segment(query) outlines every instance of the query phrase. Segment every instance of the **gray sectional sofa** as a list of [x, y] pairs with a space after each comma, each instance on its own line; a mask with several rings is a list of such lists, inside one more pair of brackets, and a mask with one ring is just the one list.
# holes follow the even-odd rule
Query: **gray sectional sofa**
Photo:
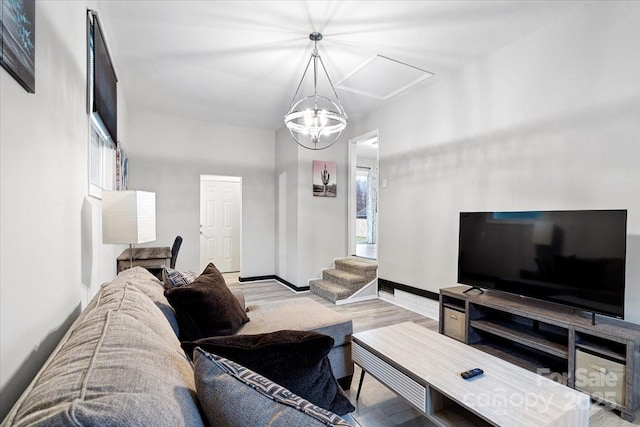
[[[173, 310], [165, 297], [163, 284], [140, 266], [120, 273], [113, 282], [104, 285], [76, 320], [40, 371], [4, 420], [2, 426], [24, 426], [28, 425], [65, 426], [69, 425], [96, 426], [192, 426], [206, 425], [195, 390], [193, 364], [182, 349], [177, 335], [178, 327]], [[350, 319], [323, 306], [310, 298], [299, 298], [290, 300], [248, 305], [249, 320], [237, 334], [256, 334], [285, 329], [314, 330], [333, 337], [335, 344], [329, 354], [332, 370], [342, 384], [348, 383], [353, 373], [351, 354], [352, 323]]]

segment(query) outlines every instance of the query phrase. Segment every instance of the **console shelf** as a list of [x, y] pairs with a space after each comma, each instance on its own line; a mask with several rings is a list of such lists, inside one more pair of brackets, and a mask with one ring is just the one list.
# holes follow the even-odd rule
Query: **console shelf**
[[617, 361], [621, 363], [626, 363], [626, 357], [601, 345], [580, 341], [576, 341], [576, 348], [586, 349], [587, 351], [599, 354], [609, 359]]
[[[591, 324], [591, 318], [589, 314], [560, 306], [492, 291], [482, 293], [464, 293], [468, 286], [440, 289], [440, 333], [451, 336], [485, 352], [524, 368], [544, 375], [591, 395], [592, 399], [602, 402], [619, 411], [623, 419], [633, 421], [640, 412], [640, 326], [607, 317], [597, 316], [595, 325]], [[445, 307], [449, 312], [453, 309], [460, 313], [454, 319], [444, 315]], [[463, 333], [452, 335], [456, 328], [463, 328]]]
[[548, 334], [537, 332], [526, 326], [511, 322], [492, 320], [472, 320], [470, 323], [471, 328], [484, 331], [507, 339], [558, 357], [568, 359], [568, 349], [566, 336], [552, 334]]

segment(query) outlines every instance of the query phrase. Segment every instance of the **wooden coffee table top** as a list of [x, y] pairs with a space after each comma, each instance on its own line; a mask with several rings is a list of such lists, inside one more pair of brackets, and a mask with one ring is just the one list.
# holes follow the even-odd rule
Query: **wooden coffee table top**
[[[526, 370], [450, 338], [410, 322], [353, 334], [353, 340], [417, 382], [435, 389], [494, 425], [514, 426], [569, 425], [573, 426], [588, 425], [589, 397], [585, 394]], [[483, 370], [484, 374], [469, 380], [461, 378], [460, 373], [476, 367]]]

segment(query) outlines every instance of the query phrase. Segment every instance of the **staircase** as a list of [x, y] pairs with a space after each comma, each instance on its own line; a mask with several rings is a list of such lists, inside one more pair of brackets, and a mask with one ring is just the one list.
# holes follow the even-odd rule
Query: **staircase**
[[342, 304], [356, 300], [370, 299], [377, 296], [377, 288], [376, 284], [377, 272], [377, 263], [374, 261], [365, 260], [354, 258], [343, 258], [334, 260], [335, 268], [325, 269], [322, 272], [322, 278], [309, 280], [309, 284], [311, 292], [336, 304]]

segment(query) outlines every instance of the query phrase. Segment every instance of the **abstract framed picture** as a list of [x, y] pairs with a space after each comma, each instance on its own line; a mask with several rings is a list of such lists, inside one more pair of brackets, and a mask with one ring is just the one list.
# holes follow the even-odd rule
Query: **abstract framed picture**
[[35, 93], [35, 32], [36, 28], [35, 13], [35, 0], [2, 0], [0, 11], [0, 22], [1, 26], [0, 37], [0, 63], [29, 93]]
[[336, 175], [337, 167], [335, 162], [332, 162], [313, 160], [313, 196], [320, 197], [336, 197], [337, 193], [337, 184]]
[[128, 186], [128, 159], [124, 150], [121, 143], [118, 141], [116, 151], [116, 190], [127, 190]]

